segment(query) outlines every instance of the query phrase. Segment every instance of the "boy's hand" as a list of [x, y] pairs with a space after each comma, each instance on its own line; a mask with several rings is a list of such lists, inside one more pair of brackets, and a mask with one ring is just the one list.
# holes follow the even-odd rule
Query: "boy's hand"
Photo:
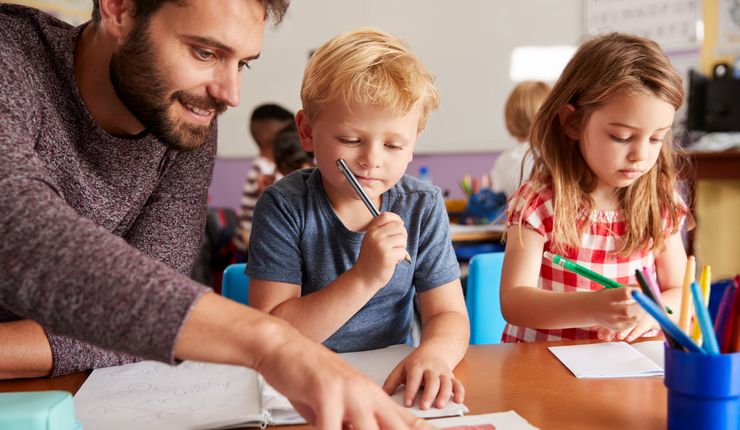
[[432, 405], [438, 408], [444, 407], [452, 397], [455, 402], [459, 403], [463, 402], [465, 393], [462, 383], [456, 379], [447, 364], [435, 355], [425, 353], [422, 348], [418, 348], [396, 366], [385, 381], [383, 389], [391, 396], [401, 384], [405, 384], [404, 403], [407, 407], [413, 406], [415, 399], [420, 392], [419, 408], [424, 410], [429, 409]]
[[591, 300], [588, 304], [590, 313], [596, 324], [615, 332], [619, 332], [634, 328], [643, 317], [644, 315], [639, 305], [631, 296], [631, 291], [636, 290], [634, 287], [623, 287], [625, 288], [603, 289], [592, 292]]
[[407, 233], [402, 220], [397, 214], [385, 211], [371, 221], [363, 239], [358, 260], [354, 267], [358, 270], [362, 278], [374, 285], [379, 289], [386, 285], [390, 280], [395, 270], [396, 265], [406, 257]]

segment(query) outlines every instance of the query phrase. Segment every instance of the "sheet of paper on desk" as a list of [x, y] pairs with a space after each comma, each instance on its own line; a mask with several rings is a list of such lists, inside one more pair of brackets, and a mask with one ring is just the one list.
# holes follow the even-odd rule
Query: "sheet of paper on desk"
[[[240, 426], [257, 426], [271, 424], [300, 424], [306, 422], [296, 412], [286, 398], [272, 388], [255, 372], [247, 368], [187, 361], [177, 366], [170, 366], [157, 362], [145, 361], [134, 364], [94, 370], [74, 397], [78, 417], [85, 429], [126, 430], [212, 429]], [[370, 376], [373, 380], [382, 382], [393, 367], [412, 350], [408, 346], [399, 345], [380, 350], [341, 354], [348, 362]], [[423, 411], [411, 407], [410, 412], [422, 418], [461, 415], [469, 410], [463, 405], [450, 402], [445, 408]], [[402, 392], [393, 397], [402, 405]]]
[[477, 415], [471, 415], [463, 417], [458, 417], [444, 418], [429, 420], [429, 423], [441, 429], [447, 429], [484, 430], [486, 429], [491, 430], [491, 427], [496, 430], [537, 430], [537, 428], [528, 423], [524, 418], [519, 415], [514, 411], [501, 412]]
[[[367, 375], [378, 384], [382, 386], [386, 378], [399, 362], [409, 354], [413, 349], [405, 345], [394, 345], [384, 349], [338, 354], [353, 366]], [[464, 404], [459, 404], [451, 401], [443, 408], [432, 408], [425, 410], [419, 409], [417, 403], [408, 410], [420, 418], [429, 418], [455, 416], [461, 416], [469, 410]], [[263, 401], [268, 402], [270, 408], [277, 408], [283, 410], [292, 407], [287, 399], [266, 383], [263, 392]], [[403, 391], [401, 389], [391, 396], [396, 403], [403, 406]]]
[[559, 346], [547, 347], [577, 378], [601, 378], [659, 376], [663, 374], [662, 360], [663, 352], [663, 341], [648, 341], [633, 345], [622, 342], [609, 342], [579, 345]]

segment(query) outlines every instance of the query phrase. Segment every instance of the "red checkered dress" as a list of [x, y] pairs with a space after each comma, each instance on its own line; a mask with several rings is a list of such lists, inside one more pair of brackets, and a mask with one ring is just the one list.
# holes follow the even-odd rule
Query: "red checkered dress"
[[[625, 285], [636, 285], [635, 270], [646, 266], [654, 273], [654, 255], [652, 251], [642, 250], [634, 253], [628, 257], [620, 257], [615, 254], [617, 239], [625, 234], [626, 224], [621, 210], [597, 210], [592, 213], [590, 225], [581, 238], [580, 248], [562, 253], [563, 257]], [[553, 193], [548, 186], [530, 180], [521, 186], [511, 201], [521, 194], [533, 191], [536, 196], [523, 208], [523, 202], [516, 208], [510, 206], [507, 211], [507, 222], [509, 226], [519, 224], [523, 209], [522, 227], [527, 227], [539, 233], [545, 238], [544, 251], [552, 252], [553, 208]], [[550, 291], [560, 292], [593, 291], [604, 288], [599, 284], [569, 271], [543, 258], [541, 266], [538, 287]], [[536, 329], [507, 324], [502, 338], [503, 342], [523, 342], [592, 339], [597, 337], [596, 328]], [[645, 335], [655, 335], [651, 332]]]

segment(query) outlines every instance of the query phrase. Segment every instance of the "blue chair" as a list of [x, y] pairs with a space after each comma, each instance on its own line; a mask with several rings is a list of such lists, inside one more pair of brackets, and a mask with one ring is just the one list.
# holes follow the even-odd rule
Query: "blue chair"
[[506, 322], [501, 312], [500, 293], [501, 272], [503, 264], [504, 252], [476, 254], [470, 261], [467, 285], [466, 304], [470, 322], [470, 344], [500, 344]]
[[246, 267], [246, 263], [240, 263], [227, 266], [223, 273], [222, 282], [222, 289], [221, 294], [225, 297], [244, 304], [248, 304], [248, 292], [249, 276], [245, 273]]

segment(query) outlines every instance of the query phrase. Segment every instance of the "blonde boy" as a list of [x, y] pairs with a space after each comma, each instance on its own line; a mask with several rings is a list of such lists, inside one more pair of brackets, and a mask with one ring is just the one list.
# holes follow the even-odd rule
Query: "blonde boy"
[[[454, 401], [463, 401], [464, 389], [451, 372], [466, 352], [469, 334], [468, 320], [459, 280], [459, 269], [451, 244], [446, 212], [439, 189], [403, 174], [412, 158], [416, 137], [423, 128], [429, 111], [438, 107], [438, 97], [431, 74], [400, 40], [375, 29], [359, 29], [333, 38], [315, 52], [305, 71], [301, 95], [303, 107], [296, 117], [303, 148], [316, 154], [317, 168], [293, 173], [266, 190], [255, 208], [253, 235], [249, 253], [250, 305], [290, 322], [306, 335], [339, 352], [372, 349], [405, 342], [412, 324], [412, 303], [415, 293], [418, 297], [423, 330], [420, 346], [389, 375], [384, 386], [389, 393], [405, 383], [405, 403], [412, 406], [418, 393], [420, 408], [443, 407], [454, 393]], [[336, 160], [343, 158], [382, 213], [374, 219], [337, 167]], [[407, 251], [413, 263], [403, 261]]]

